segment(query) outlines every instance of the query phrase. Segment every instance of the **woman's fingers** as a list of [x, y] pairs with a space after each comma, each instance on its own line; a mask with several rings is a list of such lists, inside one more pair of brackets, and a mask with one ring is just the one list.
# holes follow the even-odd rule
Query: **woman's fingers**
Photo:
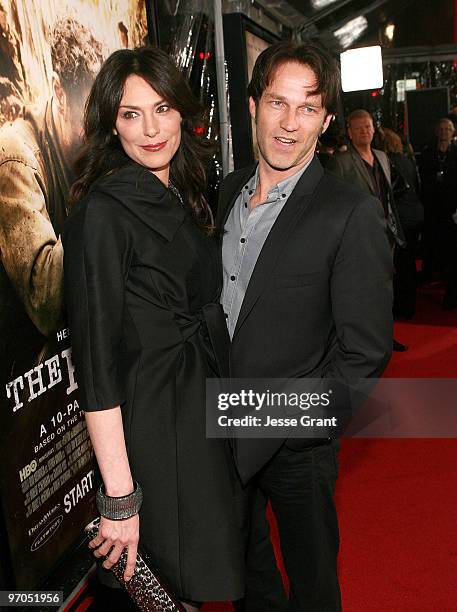
[[137, 543], [133, 543], [128, 546], [127, 562], [124, 573], [124, 578], [126, 581], [130, 580], [134, 573], [135, 569], [136, 560], [137, 552]]
[[112, 547], [111, 551], [105, 560], [102, 565], [106, 569], [111, 569], [118, 560], [124, 548], [123, 544], [118, 543]]
[[89, 542], [88, 547], [92, 549], [96, 548], [101, 545], [105, 538], [103, 538], [99, 532], [95, 538], [94, 538], [90, 541]]
[[124, 574], [124, 578], [127, 582], [134, 574], [139, 536], [139, 518], [137, 514], [128, 519], [117, 521], [113, 521], [102, 518], [99, 532], [95, 538], [89, 542], [89, 547], [94, 550], [94, 555], [98, 558], [106, 557], [103, 566], [107, 569], [111, 569], [118, 560], [124, 548], [127, 548], [127, 560]]
[[96, 549], [95, 548], [94, 554], [97, 558], [106, 557], [110, 552], [111, 548], [115, 545], [117, 545], [118, 544], [111, 539], [105, 539], [103, 543]]

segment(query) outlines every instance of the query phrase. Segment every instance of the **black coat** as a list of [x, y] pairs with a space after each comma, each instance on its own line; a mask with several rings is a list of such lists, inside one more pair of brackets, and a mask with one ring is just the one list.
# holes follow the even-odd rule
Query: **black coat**
[[422, 199], [428, 218], [435, 220], [447, 222], [452, 226], [453, 222], [451, 216], [456, 211], [457, 205], [457, 146], [453, 144], [450, 145], [448, 151], [444, 154], [439, 152], [434, 141], [424, 148], [419, 158], [419, 169], [422, 186]]
[[[274, 224], [262, 249], [248, 286], [233, 336], [231, 355], [231, 375], [236, 378], [269, 378], [324, 377], [348, 381], [380, 375], [388, 362], [392, 348], [392, 261], [382, 210], [377, 200], [353, 188], [350, 184], [324, 172], [319, 160], [315, 158], [300, 179]], [[240, 440], [236, 441], [235, 455], [240, 475], [245, 482], [269, 459], [281, 443], [280, 439]], [[223, 227], [241, 189], [256, 168], [248, 168], [230, 174], [225, 180], [221, 189], [218, 225]]]
[[63, 231], [66, 297], [77, 374], [84, 411], [102, 410], [121, 405], [128, 456], [133, 477], [143, 488], [144, 500], [140, 515], [140, 540], [158, 570], [180, 597], [198, 601], [240, 598], [243, 593], [243, 545], [237, 505], [237, 479], [227, 442], [205, 437], [205, 378], [223, 373], [228, 353], [228, 336], [221, 307], [218, 303], [221, 286], [221, 273], [216, 244], [196, 226], [190, 215], [151, 172], [139, 165], [131, 165], [97, 181], [86, 198], [77, 204]]
[[389, 153], [389, 158], [391, 163], [392, 177], [392, 187], [395, 201], [402, 226], [405, 232], [419, 232], [423, 226], [424, 216], [424, 209], [419, 197], [419, 193], [420, 189], [418, 171], [414, 160], [403, 153]]

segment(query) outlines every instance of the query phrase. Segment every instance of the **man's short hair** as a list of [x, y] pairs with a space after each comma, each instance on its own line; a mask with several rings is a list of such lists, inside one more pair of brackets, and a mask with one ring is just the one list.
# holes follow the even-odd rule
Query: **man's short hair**
[[371, 120], [374, 126], [374, 121], [372, 116], [367, 110], [363, 109], [356, 109], [349, 114], [347, 118], [347, 126], [350, 127], [351, 122], [354, 120], [358, 119], [367, 118], [371, 119]]
[[51, 57], [53, 69], [59, 76], [62, 86], [68, 91], [78, 91], [83, 87], [91, 84], [103, 61], [103, 49], [102, 45], [87, 28], [73, 18], [66, 18], [56, 22], [50, 34]]
[[436, 127], [437, 127], [443, 123], [451, 124], [454, 125], [453, 121], [448, 117], [441, 117], [436, 123]]
[[447, 119], [449, 119], [453, 124], [456, 129], [457, 127], [457, 113], [452, 112], [447, 115]]
[[317, 43], [295, 44], [288, 42], [280, 42], [269, 47], [259, 55], [254, 66], [251, 81], [248, 87], [248, 93], [257, 104], [265, 90], [273, 80], [276, 70], [285, 63], [291, 62], [308, 66], [314, 73], [316, 77], [316, 88], [313, 93], [321, 95], [323, 106], [329, 114], [333, 114], [337, 111], [337, 107], [340, 90], [340, 74], [338, 64], [331, 54], [323, 47]]

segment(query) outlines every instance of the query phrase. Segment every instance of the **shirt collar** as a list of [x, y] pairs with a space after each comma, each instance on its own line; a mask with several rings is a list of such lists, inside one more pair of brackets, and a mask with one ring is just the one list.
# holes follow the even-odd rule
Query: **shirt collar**
[[[312, 161], [312, 159], [304, 165], [299, 171], [282, 181], [272, 186], [269, 190], [267, 200], [261, 204], [263, 204], [276, 202], [284, 199], [288, 199], [300, 179]], [[243, 189], [246, 195], [248, 201], [257, 187], [259, 172], [258, 164], [255, 172], [244, 186]]]

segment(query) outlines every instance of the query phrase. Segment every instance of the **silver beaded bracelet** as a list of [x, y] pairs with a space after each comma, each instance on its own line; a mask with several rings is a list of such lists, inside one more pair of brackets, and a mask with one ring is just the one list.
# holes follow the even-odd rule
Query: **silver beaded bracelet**
[[102, 516], [111, 520], [123, 520], [131, 517], [138, 513], [141, 507], [143, 499], [143, 494], [140, 486], [135, 480], [134, 485], [134, 491], [126, 496], [114, 497], [106, 495], [103, 483], [98, 489], [96, 495], [96, 503], [98, 510]]

